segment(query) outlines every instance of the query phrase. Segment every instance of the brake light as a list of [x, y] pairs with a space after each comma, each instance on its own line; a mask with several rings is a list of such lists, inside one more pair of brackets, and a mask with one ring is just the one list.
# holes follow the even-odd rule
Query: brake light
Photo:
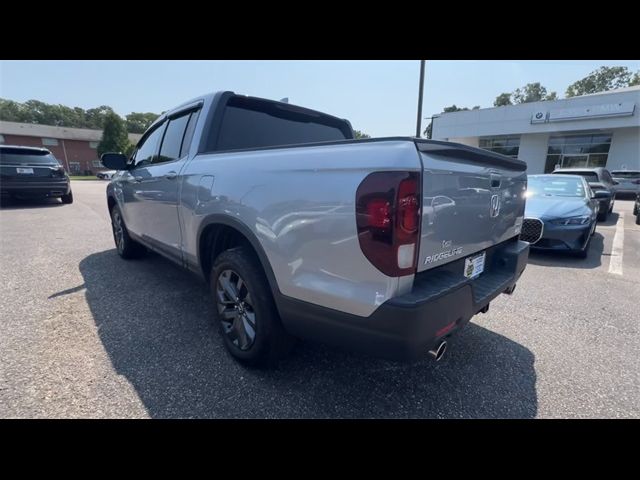
[[362, 251], [369, 261], [382, 272], [390, 276], [401, 276], [415, 273], [418, 247], [420, 216], [419, 174], [415, 172], [376, 172], [369, 175], [361, 182], [356, 193], [356, 219], [359, 242]]

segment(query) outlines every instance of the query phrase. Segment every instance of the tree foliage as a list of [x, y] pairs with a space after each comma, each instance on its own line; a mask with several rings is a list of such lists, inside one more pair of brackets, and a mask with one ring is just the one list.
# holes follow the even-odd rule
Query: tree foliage
[[148, 112], [145, 113], [135, 112], [126, 115], [126, 122], [127, 130], [131, 133], [144, 133], [149, 126], [157, 119], [159, 115], [154, 113]]
[[354, 138], [356, 139], [371, 138], [371, 136], [359, 130], [354, 130]]
[[511, 97], [512, 95], [511, 93], [507, 93], [505, 92], [497, 96], [493, 103], [494, 107], [504, 106], [508, 105], [512, 105]]
[[613, 67], [601, 66], [599, 69], [595, 70], [585, 77], [568, 86], [566, 93], [566, 97], [571, 97], [601, 92], [640, 84], [640, 71], [634, 75], [629, 71], [628, 67], [620, 66]]
[[[48, 104], [38, 100], [29, 100], [23, 103], [0, 98], [0, 120], [16, 122], [49, 125], [75, 128], [102, 129], [107, 116], [115, 113], [110, 106], [103, 105], [98, 107], [85, 110], [79, 107], [69, 107], [62, 105]], [[151, 112], [143, 113], [133, 112], [126, 116], [126, 128], [131, 133], [143, 133], [150, 124], [159, 116]]]
[[102, 138], [97, 148], [98, 155], [100, 156], [104, 153], [111, 152], [119, 152], [124, 153], [129, 149], [130, 142], [128, 138], [125, 121], [113, 111], [105, 116]]
[[529, 103], [547, 100], [554, 100], [558, 98], [556, 92], [547, 93], [547, 89], [538, 82], [530, 83], [521, 88], [517, 88], [512, 94], [512, 98], [515, 104]]

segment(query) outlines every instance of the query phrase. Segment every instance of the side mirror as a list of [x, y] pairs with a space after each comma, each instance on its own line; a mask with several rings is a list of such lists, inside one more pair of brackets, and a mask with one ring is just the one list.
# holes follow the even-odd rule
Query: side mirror
[[114, 170], [126, 170], [127, 168], [128, 159], [126, 155], [119, 153], [104, 153], [101, 157], [101, 161], [104, 166], [109, 169]]
[[594, 192], [593, 198], [598, 199], [608, 199], [612, 196], [610, 192], [605, 190], [599, 190]]

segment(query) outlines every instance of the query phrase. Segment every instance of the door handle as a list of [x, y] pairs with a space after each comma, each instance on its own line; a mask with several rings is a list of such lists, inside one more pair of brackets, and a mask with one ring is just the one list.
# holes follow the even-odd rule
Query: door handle
[[167, 179], [173, 179], [177, 178], [177, 174], [175, 171], [171, 171], [167, 173], [163, 176]]

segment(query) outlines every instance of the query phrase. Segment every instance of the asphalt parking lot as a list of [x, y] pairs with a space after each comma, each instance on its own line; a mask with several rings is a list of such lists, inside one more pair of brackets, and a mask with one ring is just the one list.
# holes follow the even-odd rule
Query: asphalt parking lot
[[331, 418], [613, 418], [640, 417], [640, 226], [635, 226], [631, 201], [618, 200], [611, 219], [598, 225], [587, 260], [555, 255], [534, 254], [513, 296], [502, 295], [492, 303], [488, 314], [480, 315], [452, 342], [444, 359], [437, 364], [429, 359], [409, 366], [353, 354], [306, 342], [299, 344], [292, 356], [275, 371], [252, 371], [239, 366], [226, 352], [215, 327], [210, 321], [213, 304], [204, 283], [155, 254], [130, 263], [120, 259], [114, 248], [105, 199], [106, 182], [73, 182], [75, 204], [43, 203], [4, 204], [0, 209], [0, 280], [2, 284], [0, 332], [0, 418], [84, 417]]

